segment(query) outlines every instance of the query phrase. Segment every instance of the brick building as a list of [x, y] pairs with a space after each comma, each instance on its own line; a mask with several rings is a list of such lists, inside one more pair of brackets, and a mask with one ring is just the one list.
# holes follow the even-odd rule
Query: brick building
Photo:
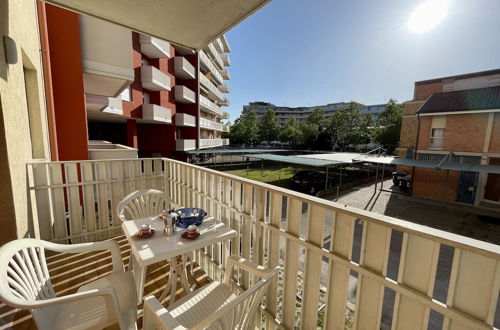
[[444, 161], [459, 164], [463, 171], [441, 170], [417, 167], [401, 166], [400, 169], [410, 172], [412, 176], [412, 194], [415, 196], [439, 200], [486, 206], [500, 205], [500, 175], [492, 173], [467, 171], [467, 164], [477, 165], [500, 165], [500, 69], [415, 82], [414, 99], [404, 103], [402, 129], [398, 154], [400, 158], [434, 161]]

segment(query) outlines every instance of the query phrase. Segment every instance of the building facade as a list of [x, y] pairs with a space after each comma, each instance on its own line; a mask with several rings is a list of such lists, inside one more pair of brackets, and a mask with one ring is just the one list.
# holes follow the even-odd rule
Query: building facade
[[[331, 118], [334, 112], [340, 110], [344, 109], [349, 106], [352, 102], [342, 102], [323, 105], [303, 107], [293, 107], [277, 106], [271, 103], [258, 101], [256, 102], [251, 102], [247, 105], [243, 105], [243, 111], [247, 111], [256, 113], [258, 121], [262, 120], [266, 112], [270, 109], [274, 110], [277, 118], [280, 125], [283, 126], [294, 116], [299, 124], [305, 122], [308, 116], [313, 113], [316, 108], [321, 108], [324, 112], [325, 118]], [[358, 103], [360, 106], [360, 112], [363, 114], [370, 114], [373, 119], [377, 119], [380, 112], [384, 111], [386, 104], [373, 105], [367, 106]]]
[[[444, 161], [461, 164], [500, 165], [500, 69], [416, 82], [414, 90], [414, 99], [404, 103], [403, 118], [400, 143], [398, 154], [400, 158], [436, 161]], [[500, 205], [500, 175], [493, 173], [482, 173], [467, 171], [449, 171], [403, 166], [399, 169], [412, 173], [412, 194], [416, 196], [445, 201], [487, 206], [492, 205]]]
[[197, 53], [159, 39], [133, 32], [125, 28], [88, 16], [82, 15], [46, 4], [46, 21], [48, 32], [48, 47], [50, 54], [50, 67], [53, 83], [54, 106], [58, 156], [59, 160], [101, 159], [139, 157], [173, 157], [183, 159], [183, 151], [224, 146], [229, 142], [220, 135], [229, 128], [220, 121], [228, 116], [221, 108], [229, 104], [226, 94], [230, 91], [225, 81], [229, 79], [227, 68], [230, 64], [228, 54], [230, 49], [224, 35]]

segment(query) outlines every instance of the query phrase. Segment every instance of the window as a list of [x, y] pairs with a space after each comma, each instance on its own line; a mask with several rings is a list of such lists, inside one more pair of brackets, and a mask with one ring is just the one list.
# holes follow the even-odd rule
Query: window
[[431, 135], [429, 143], [429, 148], [434, 149], [441, 149], [443, 148], [444, 136], [445, 129], [443, 128], [432, 128], [431, 131]]
[[444, 144], [444, 138], [446, 123], [446, 117], [444, 116], [434, 116], [432, 119], [431, 129], [431, 133], [429, 143], [429, 148], [432, 149], [442, 149]]

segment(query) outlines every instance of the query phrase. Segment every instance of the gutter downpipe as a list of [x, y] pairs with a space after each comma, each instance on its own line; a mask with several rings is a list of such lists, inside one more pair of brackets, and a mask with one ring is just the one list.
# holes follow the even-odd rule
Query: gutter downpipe
[[58, 161], [57, 135], [55, 121], [55, 112], [52, 83], [48, 34], [46, 16], [45, 3], [39, 0], [37, 0], [37, 10], [39, 30], [40, 40], [40, 52], [42, 60], [42, 71], [43, 75], [45, 99], [48, 124], [48, 132], [50, 144], [50, 153], [52, 161]]
[[[417, 156], [418, 146], [419, 137], [420, 129], [420, 118], [418, 112], [416, 113], [417, 117], [417, 132], [415, 144], [415, 148], [414, 153], [413, 160], [416, 160]], [[415, 169], [415, 166], [412, 167], [412, 172], [410, 186], [410, 190], [409, 192], [411, 197], [413, 194], [413, 185]]]

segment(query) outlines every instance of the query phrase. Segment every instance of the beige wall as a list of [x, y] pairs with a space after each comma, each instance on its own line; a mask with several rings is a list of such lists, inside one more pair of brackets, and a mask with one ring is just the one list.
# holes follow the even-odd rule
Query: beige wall
[[[2, 227], [0, 234], [0, 244], [17, 237], [26, 237], [31, 235], [30, 230], [31, 215], [29, 211], [29, 202], [27, 188], [26, 163], [32, 161], [33, 157], [42, 159], [50, 157], [48, 144], [45, 105], [40, 53], [39, 34], [37, 21], [36, 0], [1, 0], [0, 5], [0, 100], [1, 104], [0, 137], [0, 196], [3, 200], [0, 204], [0, 220]], [[5, 59], [3, 37], [8, 36], [15, 41], [18, 55], [18, 63], [8, 65]]]

